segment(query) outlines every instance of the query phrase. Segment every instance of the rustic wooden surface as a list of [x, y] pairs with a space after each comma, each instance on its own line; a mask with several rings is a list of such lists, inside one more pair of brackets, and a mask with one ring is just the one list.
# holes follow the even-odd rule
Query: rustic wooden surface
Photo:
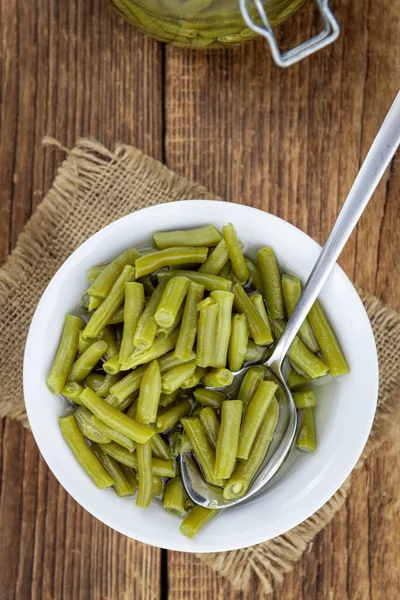
[[[399, 0], [382, 0], [378, 3], [345, 0], [334, 8], [343, 32], [336, 44], [286, 72], [275, 68], [263, 42], [228, 51], [196, 53], [168, 47], [146, 38], [112, 14], [104, 0], [0, 0], [0, 260], [6, 257], [30, 215], [48, 189], [63, 154], [41, 147], [42, 136], [50, 134], [69, 147], [79, 135], [90, 135], [111, 146], [117, 140], [133, 144], [232, 201], [255, 205], [287, 219], [323, 242], [381, 120], [395, 94], [400, 70]], [[241, 593], [192, 555], [159, 551], [117, 535], [90, 516], [63, 491], [41, 459], [31, 434], [14, 422], [0, 422], [0, 598], [6, 600], [88, 599], [179, 600], [248, 600], [264, 596], [256, 580], [249, 593]], [[400, 545], [399, 504], [400, 484], [399, 431], [355, 473], [352, 491], [344, 507], [295, 568], [275, 590], [273, 600], [394, 599], [400, 590]], [[397, 263], [400, 250], [400, 157], [396, 158], [343, 254], [341, 263], [354, 282], [400, 311], [400, 270]], [[296, 41], [315, 27], [313, 12], [307, 11], [284, 28], [284, 38]]]

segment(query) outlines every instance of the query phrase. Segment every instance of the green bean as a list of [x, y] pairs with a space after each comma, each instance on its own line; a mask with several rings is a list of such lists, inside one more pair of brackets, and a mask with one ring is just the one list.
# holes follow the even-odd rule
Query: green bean
[[166, 511], [179, 517], [182, 518], [187, 514], [186, 505], [186, 497], [184, 488], [181, 477], [175, 477], [168, 482], [165, 488], [164, 495], [164, 499], [163, 506]]
[[220, 271], [218, 274], [218, 276], [222, 278], [230, 281], [230, 277], [232, 269], [230, 261], [228, 259], [228, 261]]
[[161, 374], [163, 374], [172, 369], [176, 367], [191, 361], [195, 360], [196, 356], [194, 352], [190, 354], [188, 359], [182, 360], [176, 357], [174, 350], [173, 350], [163, 355], [157, 360], [159, 365]]
[[66, 382], [77, 353], [79, 333], [83, 327], [83, 323], [81, 319], [72, 315], [68, 314], [65, 317], [63, 329], [60, 342], [54, 359], [48, 375], [46, 379], [47, 386], [53, 394], [60, 394]]
[[[121, 463], [118, 463], [124, 474], [134, 492], [136, 491], [138, 484], [135, 472], [129, 467]], [[153, 478], [156, 477], [153, 474]]]
[[[103, 433], [106, 437], [122, 446], [132, 453], [135, 449], [136, 445], [130, 438], [111, 427], [106, 424], [102, 421], [93, 415], [92, 418], [92, 422], [96, 429]], [[98, 441], [105, 443], [104, 440], [93, 440]]]
[[214, 451], [216, 449], [219, 430], [220, 425], [218, 419], [214, 410], [210, 407], [206, 407], [199, 411], [199, 418], [211, 446]]
[[117, 354], [115, 354], [110, 358], [106, 361], [104, 362], [102, 366], [104, 371], [108, 374], [113, 375], [120, 373], [122, 369], [122, 364], [121, 366], [119, 354], [118, 352]]
[[203, 406], [212, 408], [215, 410], [219, 410], [223, 401], [226, 400], [226, 396], [222, 393], [217, 391], [204, 388], [197, 388], [193, 393], [197, 403]]
[[[127, 449], [112, 441], [107, 444], [99, 444], [99, 446], [105, 453], [126, 466], [137, 470], [138, 466], [138, 458], [136, 452], [131, 453]], [[174, 466], [171, 460], [164, 460], [152, 457], [152, 474], [163, 477], [175, 477], [175, 471]], [[138, 449], [141, 445], [141, 444], [138, 445]]]
[[300, 386], [308, 384], [311, 382], [310, 378], [307, 376], [302, 375], [298, 374], [295, 370], [292, 369], [288, 375], [287, 384], [290, 389]]
[[197, 312], [198, 312], [211, 305], [215, 304], [214, 300], [210, 297], [212, 296], [209, 296], [205, 298], [197, 304]]
[[[297, 335], [289, 348], [288, 357], [301, 367], [307, 375], [313, 378], [321, 377], [327, 374], [329, 368], [324, 362], [311, 352], [311, 351]], [[280, 321], [274, 321], [273, 326], [274, 332], [279, 340], [285, 328], [284, 322]]]
[[179, 330], [174, 330], [166, 339], [156, 339], [150, 348], [146, 350], [135, 350], [130, 359], [124, 366], [127, 368], [134, 368], [139, 365], [147, 363], [161, 357], [171, 350], [175, 348], [179, 334]]
[[227, 400], [222, 403], [221, 412], [221, 422], [217, 442], [215, 464], [215, 478], [228, 479], [231, 475], [235, 467], [238, 448], [239, 439], [243, 408], [243, 402], [240, 400]]
[[142, 284], [135, 282], [127, 282], [125, 285], [124, 321], [123, 329], [123, 333], [120, 350], [120, 361], [122, 365], [129, 359], [135, 349], [133, 341], [137, 326], [144, 309], [145, 303], [144, 288]]
[[199, 367], [197, 366], [193, 374], [181, 385], [181, 389], [190, 389], [196, 387], [200, 382], [205, 373], [205, 368]]
[[156, 275], [159, 281], [165, 281], [177, 276], [183, 276], [204, 286], [207, 291], [221, 290], [230, 291], [232, 288], [232, 282], [228, 279], [223, 278], [217, 275], [213, 275], [208, 273], [201, 273], [197, 271], [181, 270], [175, 271], [162, 271]]
[[147, 276], [142, 277], [137, 280], [137, 283], [139, 283], [143, 285], [145, 296], [151, 296], [155, 290], [152, 279], [150, 275], [145, 275]]
[[131, 406], [132, 403], [136, 396], [135, 392], [126, 397], [124, 400], [120, 401], [117, 397], [110, 394], [105, 398], [104, 399], [107, 403], [116, 408], [120, 411], [124, 411]]
[[111, 326], [106, 326], [99, 335], [99, 339], [100, 339], [107, 343], [107, 349], [105, 355], [107, 358], [111, 358], [114, 355], [118, 353], [118, 350], [114, 336], [113, 329]]
[[147, 424], [156, 422], [158, 407], [161, 391], [161, 376], [159, 366], [157, 360], [153, 360], [148, 366], [140, 384], [140, 390], [136, 415], [136, 421]]
[[268, 345], [272, 343], [273, 339], [270, 331], [260, 315], [257, 309], [240, 284], [235, 284], [233, 287], [233, 292], [235, 296], [234, 303], [237, 312], [245, 314], [247, 319], [249, 329], [254, 341], [258, 345]]
[[[300, 279], [291, 275], [284, 274], [282, 277], [282, 287], [288, 319], [292, 314], [294, 309], [302, 293], [302, 287]], [[319, 348], [314, 334], [309, 322], [308, 318], [306, 318], [300, 328], [298, 334], [304, 343], [309, 347], [312, 352], [317, 352]]]
[[134, 279], [135, 271], [133, 267], [129, 265], [126, 265], [113, 285], [108, 295], [97, 310], [92, 315], [83, 332], [83, 335], [88, 338], [96, 338], [108, 323], [113, 315], [123, 302], [125, 293], [125, 283]]
[[164, 250], [157, 251], [153, 253], [142, 256], [136, 260], [135, 266], [137, 278], [150, 274], [159, 269], [173, 265], [181, 265], [187, 263], [203, 263], [207, 259], [208, 249], [205, 247], [171, 247]]
[[61, 394], [69, 400], [81, 406], [85, 406], [80, 399], [80, 395], [84, 389], [82, 385], [74, 382], [67, 382], [61, 391]]
[[301, 391], [293, 393], [293, 398], [295, 405], [297, 409], [310, 408], [314, 407], [316, 404], [316, 397], [314, 391], [310, 390], [304, 390], [306, 391]]
[[349, 373], [349, 367], [342, 351], [339, 343], [331, 327], [323, 309], [319, 301], [316, 301], [311, 309], [309, 313], [308, 318], [322, 354], [329, 367], [330, 372], [332, 376], [336, 376]]
[[243, 364], [247, 352], [248, 340], [247, 322], [245, 314], [235, 314], [232, 319], [232, 331], [229, 346], [229, 369], [234, 372], [240, 370]]
[[[130, 417], [134, 419], [136, 418], [136, 414], [138, 401], [138, 397], [137, 392], [132, 393], [136, 396], [134, 399], [126, 412], [126, 414]], [[154, 435], [153, 437], [150, 439], [153, 439]]]
[[226, 243], [224, 239], [222, 239], [208, 257], [206, 261], [201, 265], [198, 271], [202, 273], [207, 273], [215, 275], [218, 275], [223, 268], [226, 264], [229, 259], [229, 254], [227, 248]]
[[133, 267], [137, 258], [140, 256], [136, 249], [132, 248], [124, 252], [113, 261], [103, 268], [88, 290], [88, 294], [97, 298], [105, 299], [108, 296], [112, 288], [122, 273], [124, 268], [127, 266]]
[[314, 452], [316, 449], [316, 443], [315, 432], [314, 419], [313, 408], [309, 407], [301, 409], [302, 415], [302, 422], [300, 426], [297, 438], [296, 445], [299, 450], [306, 452]]
[[108, 319], [107, 324], [110, 325], [116, 325], [124, 322], [124, 307], [122, 304], [116, 311], [112, 316], [112, 317]]
[[[121, 379], [123, 375], [122, 372], [114, 375], [105, 374], [103, 383], [98, 389], [94, 389], [90, 384], [86, 384], [91, 388], [100, 396], [104, 398], [108, 396], [112, 387]], [[90, 376], [88, 376], [84, 383], [87, 381]]]
[[246, 492], [259, 469], [266, 455], [278, 421], [279, 413], [279, 406], [277, 400], [273, 399], [270, 405], [267, 413], [254, 442], [250, 456], [247, 460], [240, 461], [225, 486], [223, 493], [225, 499], [230, 500], [234, 500], [243, 496]]
[[261, 381], [258, 386], [256, 391], [248, 404], [240, 434], [239, 445], [237, 455], [238, 459], [248, 459], [255, 439], [278, 387], [274, 382], [268, 381]]
[[95, 281], [95, 280], [101, 272], [107, 265], [105, 264], [106, 265], [95, 266], [91, 267], [86, 273], [87, 279], [91, 282]]
[[[215, 344], [212, 367], [226, 367], [228, 351], [232, 328], [232, 312], [234, 297], [233, 293], [224, 291], [213, 291], [211, 294], [211, 298], [217, 303], [218, 309], [217, 324], [215, 334]], [[247, 334], [247, 324], [246, 326], [246, 336]]]
[[197, 229], [154, 233], [153, 237], [155, 244], [158, 249], [162, 249], [174, 247], [188, 246], [197, 247], [212, 247], [219, 243], [222, 237], [214, 225], [209, 225]]
[[132, 472], [132, 477], [128, 478], [122, 464], [121, 466], [116, 460], [109, 456], [98, 446], [94, 444], [94, 450], [101, 463], [111, 476], [114, 482], [113, 486], [118, 496], [123, 497], [129, 496], [134, 494], [137, 486], [136, 478]]
[[181, 323], [183, 315], [186, 302], [184, 302], [180, 307], [172, 324], [170, 327], [158, 327], [156, 335], [156, 337], [163, 339], [170, 336], [170, 335]]
[[168, 407], [157, 415], [156, 426], [157, 432], [162, 433], [173, 426], [181, 420], [181, 418], [189, 414], [191, 410], [192, 405], [189, 399], [185, 399], [181, 401]]
[[274, 251], [269, 247], [258, 250], [258, 265], [260, 272], [263, 285], [263, 291], [267, 306], [269, 315], [271, 319], [276, 320], [285, 318], [284, 302], [280, 275]]
[[233, 375], [231, 371], [225, 368], [219, 368], [215, 369], [209, 369], [203, 377], [201, 381], [204, 386], [209, 387], [221, 388], [231, 384], [233, 380]]
[[154, 318], [158, 326], [167, 328], [172, 326], [175, 320], [179, 310], [186, 296], [190, 283], [190, 281], [185, 277], [176, 276], [167, 282], [161, 298], [154, 316]]
[[178, 431], [174, 431], [174, 432], [170, 434], [168, 439], [170, 451], [173, 457], [176, 457], [185, 452], [191, 451], [192, 449], [189, 439], [186, 433]]
[[138, 322], [133, 341], [134, 346], [139, 350], [148, 350], [152, 345], [157, 333], [158, 326], [154, 318], [154, 315], [165, 288], [166, 282], [161, 282], [156, 288], [144, 310]]
[[139, 445], [137, 449], [138, 469], [137, 473], [139, 485], [136, 500], [136, 506], [138, 507], [145, 508], [149, 506], [151, 501], [152, 495], [153, 478], [152, 473], [152, 466], [151, 443], [150, 441], [146, 443]]
[[112, 439], [99, 429], [97, 428], [95, 423], [92, 420], [93, 414], [87, 408], [79, 407], [74, 413], [75, 418], [79, 428], [84, 436], [89, 440], [95, 442], [108, 443]]
[[256, 308], [262, 319], [268, 328], [270, 332], [271, 334], [272, 332], [271, 327], [265, 306], [264, 301], [264, 300], [261, 294], [253, 294], [250, 298]]
[[251, 281], [252, 286], [259, 292], [263, 291], [263, 287], [260, 272], [257, 266], [252, 260], [245, 258], [245, 263], [248, 269]]
[[215, 454], [209, 443], [199, 418], [195, 417], [187, 417], [181, 419], [181, 423], [189, 439], [191, 445], [196, 456], [197, 460], [200, 465], [206, 480], [212, 485], [223, 486], [223, 481], [217, 478], [214, 473], [215, 461]]
[[189, 514], [185, 517], [180, 526], [180, 530], [183, 535], [189, 538], [193, 538], [208, 522], [218, 514], [218, 510], [209, 509], [196, 505], [191, 510]]
[[177, 358], [181, 360], [188, 360], [192, 353], [193, 348], [197, 332], [197, 305], [202, 300], [204, 293], [204, 285], [191, 281], [188, 291], [185, 306], [179, 335], [174, 353]]
[[84, 353], [96, 340], [94, 339], [87, 339], [83, 337], [82, 331], [79, 332], [78, 345], [78, 355], [80, 355]]
[[152, 456], [160, 459], [167, 460], [171, 460], [171, 453], [166, 443], [163, 439], [160, 434], [156, 433], [151, 439]]
[[96, 485], [101, 489], [112, 486], [114, 482], [112, 478], [106, 471], [101, 463], [92, 451], [86, 444], [83, 436], [78, 426], [74, 415], [59, 418], [59, 423], [62, 434], [68, 446], [83, 469]]
[[178, 390], [175, 391], [170, 394], [167, 394], [163, 392], [162, 392], [160, 396], [159, 407], [163, 407], [164, 408], [171, 405], [176, 399], [178, 394]]
[[246, 283], [249, 277], [249, 272], [245, 262], [241, 246], [237, 238], [236, 232], [233, 225], [231, 223], [221, 229], [227, 248], [234, 275], [240, 283]]
[[253, 397], [259, 385], [265, 377], [266, 371], [263, 366], [255, 366], [248, 369], [241, 383], [238, 395], [238, 399], [243, 400], [245, 408], [247, 406]]
[[125, 435], [137, 443], [142, 444], [149, 440], [154, 433], [152, 429], [146, 425], [138, 422], [134, 420], [114, 407], [110, 405], [96, 394], [90, 388], [86, 388], [81, 395], [81, 399], [87, 407], [93, 412], [95, 416], [114, 429]]
[[89, 313], [90, 312], [96, 309], [101, 305], [102, 301], [102, 299], [91, 296], [87, 293], [81, 297], [81, 301], [80, 303], [82, 308], [86, 309]]
[[267, 348], [263, 346], [257, 346], [253, 340], [249, 339], [247, 343], [247, 348], [244, 360], [245, 363], [250, 362], [257, 363], [262, 362], [266, 355]]
[[219, 309], [218, 304], [214, 303], [208, 305], [200, 311], [198, 326], [196, 352], [196, 361], [198, 366], [202, 367], [213, 366], [214, 360], [214, 353], [215, 341], [216, 327]]
[[111, 386], [110, 393], [117, 398], [121, 402], [125, 400], [131, 394], [140, 388], [140, 384], [147, 367], [144, 365], [133, 371]]

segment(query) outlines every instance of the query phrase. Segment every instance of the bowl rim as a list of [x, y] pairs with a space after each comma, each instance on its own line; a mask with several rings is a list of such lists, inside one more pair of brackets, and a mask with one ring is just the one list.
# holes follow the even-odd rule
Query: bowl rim
[[323, 493], [309, 503], [309, 508], [300, 518], [289, 519], [286, 529], [266, 538], [264, 534], [252, 535], [251, 541], [247, 540], [243, 543], [237, 543], [225, 544], [217, 549], [210, 544], [202, 543], [200, 547], [194, 543], [192, 549], [186, 542], [193, 542], [183, 537], [182, 545], [163, 543], [151, 536], [128, 534], [124, 528], [117, 525], [104, 515], [98, 507], [86, 501], [83, 493], [72, 492], [68, 483], [61, 470], [54, 467], [55, 462], [50, 454], [50, 450], [36, 429], [36, 417], [32, 400], [27, 400], [30, 396], [28, 363], [31, 359], [32, 347], [41, 307], [46, 297], [57, 283], [58, 278], [75, 262], [74, 258], [77, 253], [82, 251], [93, 242], [93, 238], [99, 238], [119, 226], [121, 222], [129, 220], [144, 212], [153, 213], [161, 212], [177, 205], [182, 206], [195, 202], [212, 207], [216, 205], [223, 205], [226, 210], [230, 206], [239, 207], [245, 211], [255, 211], [295, 231], [308, 238], [308, 243], [312, 243], [316, 250], [321, 250], [321, 246], [306, 233], [288, 221], [282, 218], [255, 207], [218, 200], [192, 199], [194, 200], [177, 200], [143, 208], [123, 216], [100, 229], [75, 249], [59, 268], [50, 281], [43, 293], [38, 303], [31, 321], [25, 347], [23, 366], [23, 385], [26, 410], [29, 422], [33, 423], [31, 430], [38, 448], [48, 467], [61, 485], [80, 505], [92, 515], [111, 528], [138, 541], [169, 550], [200, 553], [229, 551], [252, 546], [264, 542], [288, 531], [306, 520], [326, 504], [347, 479], [359, 459], [370, 434], [377, 406], [379, 381], [378, 359], [375, 341], [371, 325], [365, 308], [352, 282], [340, 266], [336, 264], [333, 270], [342, 278], [354, 295], [354, 300], [358, 302], [360, 311], [365, 318], [373, 346], [374, 371], [373, 376], [374, 386], [371, 391], [376, 401], [370, 404], [368, 413], [363, 414], [364, 428], [364, 435], [359, 437], [358, 442], [352, 453], [351, 458], [341, 470], [340, 476], [326, 486]]

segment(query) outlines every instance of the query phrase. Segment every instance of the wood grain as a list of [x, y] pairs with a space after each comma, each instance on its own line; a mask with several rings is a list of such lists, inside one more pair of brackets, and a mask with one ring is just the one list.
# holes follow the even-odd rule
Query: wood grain
[[[42, 136], [49, 134], [68, 147], [81, 135], [90, 135], [111, 146], [118, 141], [134, 144], [191, 179], [196, 179], [230, 201], [249, 204], [282, 216], [322, 242], [326, 237], [381, 120], [395, 93], [400, 68], [399, 1], [363, 2], [348, 0], [334, 7], [343, 31], [335, 45], [287, 71], [275, 68], [263, 41], [228, 51], [195, 52], [165, 47], [143, 36], [114, 16], [104, 0], [31, 0], [28, 11], [24, 0], [0, 0], [0, 262], [7, 256], [29, 216], [51, 184], [63, 153], [41, 147]], [[192, 555], [159, 551], [119, 536], [90, 516], [64, 492], [41, 459], [32, 436], [17, 423], [0, 420], [0, 599], [75, 600], [97, 599], [172, 600], [248, 600], [262, 597], [261, 587], [255, 580], [249, 593], [233, 591], [229, 583]], [[345, 506], [291, 573], [276, 588], [272, 600], [385, 600], [397, 597], [400, 586], [400, 552], [399, 503], [400, 481], [399, 434], [353, 474], [353, 488]], [[400, 309], [398, 256], [400, 251], [399, 156], [391, 167], [340, 260], [356, 284], [376, 294], [395, 308]], [[296, 43], [318, 27], [312, 10], [306, 10], [284, 27], [282, 38]]]

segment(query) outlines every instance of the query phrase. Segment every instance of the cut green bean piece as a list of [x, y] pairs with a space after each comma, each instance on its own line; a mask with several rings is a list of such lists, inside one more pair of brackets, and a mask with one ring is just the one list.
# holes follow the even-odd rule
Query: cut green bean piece
[[179, 310], [186, 296], [190, 283], [190, 281], [185, 277], [176, 276], [167, 282], [161, 298], [154, 316], [154, 318], [158, 326], [168, 328], [172, 326], [175, 320]]
[[249, 339], [247, 343], [247, 348], [244, 360], [245, 363], [249, 362], [258, 363], [263, 362], [267, 354], [267, 348], [263, 346], [257, 346], [253, 340]]
[[155, 290], [155, 287], [153, 283], [152, 279], [150, 275], [145, 275], [147, 276], [142, 277], [137, 280], [137, 283], [139, 283], [143, 285], [145, 295], [147, 296], [151, 296]]
[[190, 360], [197, 332], [197, 320], [198, 322], [197, 306], [202, 299], [204, 294], [204, 285], [191, 281], [188, 291], [179, 335], [174, 352], [176, 357], [181, 360]]
[[158, 337], [162, 339], [164, 339], [170, 335], [181, 323], [185, 306], [186, 303], [184, 302], [179, 309], [177, 314], [171, 326], [169, 327], [158, 327], [156, 337]]
[[210, 305], [211, 305], [215, 304], [214, 300], [209, 296], [204, 299], [197, 304], [197, 311], [200, 311]]
[[181, 420], [181, 418], [189, 414], [192, 407], [191, 403], [189, 399], [186, 399], [172, 405], [161, 412], [159, 414], [157, 417], [156, 424], [157, 432], [162, 433], [172, 427]]
[[197, 366], [193, 374], [187, 379], [185, 381], [181, 386], [182, 389], [190, 389], [197, 386], [200, 382], [205, 373], [205, 368], [199, 367]]
[[185, 517], [180, 526], [180, 530], [183, 535], [189, 538], [193, 538], [206, 524], [218, 514], [218, 510], [214, 510], [205, 508], [201, 506], [195, 505], [191, 510], [189, 514]]
[[203, 367], [213, 366], [214, 360], [214, 353], [216, 329], [219, 307], [217, 303], [213, 303], [208, 305], [199, 312], [199, 316], [196, 351], [196, 361], [198, 366]]
[[162, 281], [157, 287], [151, 297], [142, 314], [139, 319], [134, 336], [133, 343], [136, 348], [143, 351], [149, 349], [153, 343], [157, 334], [158, 326], [154, 318], [155, 311], [162, 296], [166, 283]]
[[114, 355], [118, 353], [118, 350], [115, 339], [113, 329], [111, 326], [106, 326], [99, 335], [99, 339], [100, 339], [107, 343], [107, 349], [105, 355], [107, 358], [111, 358]]
[[83, 469], [92, 480], [96, 486], [102, 489], [112, 486], [115, 482], [92, 451], [87, 445], [75, 419], [74, 415], [59, 418], [59, 423], [62, 434], [68, 446]]
[[133, 395], [136, 396], [134, 399], [126, 412], [126, 414], [130, 417], [134, 419], [136, 418], [136, 414], [138, 401], [138, 397], [137, 392], [134, 392]]
[[107, 322], [108, 325], [117, 325], [124, 322], [124, 307], [122, 304], [115, 312], [112, 316]]
[[[105, 374], [103, 382], [101, 386], [96, 389], [89, 384], [85, 384], [92, 389], [101, 397], [106, 397], [109, 395], [111, 387], [113, 387], [123, 376], [122, 372], [114, 375]], [[90, 376], [88, 376], [84, 382], [84, 384], [88, 380]]]
[[258, 386], [256, 391], [248, 404], [243, 421], [242, 430], [241, 428], [237, 458], [248, 460], [255, 439], [278, 387], [274, 382], [266, 381], [261, 381]]
[[167, 460], [171, 460], [171, 453], [166, 443], [163, 439], [160, 434], [156, 433], [151, 439], [152, 456], [160, 459]]
[[319, 347], [324, 358], [329, 367], [330, 372], [332, 376], [343, 375], [349, 373], [349, 367], [342, 351], [339, 343], [331, 327], [323, 309], [319, 301], [316, 301], [310, 311], [308, 317], [310, 323], [318, 343]]
[[270, 318], [274, 320], [285, 318], [284, 302], [281, 282], [281, 278], [274, 251], [269, 247], [258, 250], [258, 265], [260, 272], [263, 285], [263, 292], [266, 302]]
[[176, 477], [168, 482], [165, 488], [163, 506], [166, 511], [179, 517], [179, 518], [183, 518], [187, 513], [186, 506], [186, 496], [184, 488], [181, 477]]
[[220, 242], [221, 238], [220, 234], [213, 224], [196, 229], [190, 230], [181, 230], [166, 232], [158, 232], [153, 234], [154, 243], [158, 249], [163, 249], [173, 247], [189, 246], [196, 247], [210, 247], [214, 246]]
[[84, 389], [82, 385], [74, 382], [67, 382], [61, 391], [61, 394], [69, 400], [80, 406], [84, 406], [83, 402], [80, 399], [80, 395]]
[[160, 368], [161, 375], [172, 369], [188, 362], [195, 360], [196, 356], [194, 352], [190, 354], [188, 359], [183, 360], [176, 358], [174, 350], [173, 350], [165, 354], [158, 359], [158, 363]]
[[169, 336], [164, 339], [159, 338], [155, 340], [151, 347], [146, 350], [135, 350], [128, 362], [123, 365], [126, 368], [134, 368], [138, 366], [152, 361], [163, 356], [165, 354], [175, 348], [179, 334], [179, 330], [174, 330]]
[[215, 275], [218, 275], [223, 268], [229, 260], [229, 255], [225, 240], [222, 239], [208, 257], [206, 261], [201, 265], [198, 271], [202, 273], [207, 273]]
[[117, 353], [110, 358], [106, 361], [104, 362], [102, 366], [104, 371], [108, 374], [113, 375], [120, 373], [122, 369], [122, 366], [120, 362], [119, 353]]
[[159, 281], [165, 281], [177, 276], [183, 276], [204, 286], [207, 291], [221, 290], [230, 291], [232, 288], [232, 282], [228, 279], [223, 278], [219, 276], [206, 273], [202, 273], [197, 271], [181, 270], [174, 271], [162, 271], [156, 275]]
[[63, 329], [60, 342], [54, 359], [48, 375], [46, 379], [47, 386], [53, 394], [60, 394], [66, 382], [78, 350], [78, 345], [79, 333], [83, 327], [83, 321], [78, 317], [68, 314], [65, 317]]
[[159, 406], [164, 408], [170, 406], [176, 399], [178, 395], [178, 390], [175, 391], [170, 394], [167, 394], [163, 392], [162, 392], [160, 396]]
[[98, 446], [95, 444], [93, 448], [97, 456], [104, 467], [108, 471], [114, 482], [113, 486], [118, 496], [123, 497], [134, 495], [137, 485], [136, 478], [131, 470], [132, 477], [127, 476], [123, 465], [119, 464], [116, 460], [109, 456]]
[[111, 438], [99, 429], [93, 421], [92, 422], [93, 413], [87, 409], [83, 407], [79, 407], [74, 414], [79, 428], [84, 436], [89, 440], [94, 442], [107, 443], [111, 441]]
[[[109, 426], [99, 419], [93, 415], [92, 420], [93, 425], [110, 440], [114, 441], [128, 450], [128, 451], [132, 452], [136, 449], [136, 444], [129, 438], [123, 434]], [[93, 440], [95, 441], [99, 441], [104, 443], [104, 440]]]
[[153, 474], [152, 481], [152, 495], [153, 497], [158, 499], [159, 500], [163, 500], [164, 483], [163, 479], [159, 476]]
[[[218, 312], [215, 336], [215, 344], [212, 367], [225, 367], [227, 363], [228, 350], [231, 337], [232, 325], [232, 312], [234, 297], [233, 293], [224, 291], [211, 291], [211, 297], [217, 304], [218, 308]], [[247, 324], [246, 326], [246, 337], [247, 335]]]
[[[134, 491], [135, 492], [137, 488], [138, 484], [135, 472], [129, 467], [123, 464], [119, 463], [119, 465], [121, 468], [130, 485]], [[155, 477], [154, 475], [153, 478]]]
[[243, 408], [243, 402], [240, 400], [227, 400], [222, 403], [221, 412], [221, 421], [216, 448], [215, 469], [215, 477], [219, 479], [228, 479], [231, 475], [234, 469], [236, 462]]
[[136, 260], [139, 256], [138, 251], [133, 248], [124, 252], [113, 261], [103, 268], [88, 290], [88, 294], [97, 298], [105, 299], [108, 296], [113, 286], [121, 274], [125, 266], [134, 266]]
[[245, 408], [247, 406], [253, 397], [259, 385], [265, 377], [266, 371], [265, 367], [261, 366], [255, 366], [248, 369], [241, 383], [238, 395], [238, 399], [243, 400]]
[[288, 376], [287, 383], [287, 384], [290, 389], [296, 388], [300, 386], [309, 384], [311, 381], [309, 377], [304, 375], [301, 375], [294, 370], [291, 370]]
[[249, 273], [243, 254], [241, 246], [237, 238], [236, 232], [233, 225], [231, 223], [221, 229], [228, 251], [233, 273], [240, 283], [246, 283], [249, 277]]
[[254, 341], [258, 345], [268, 345], [272, 343], [273, 339], [270, 330], [260, 315], [257, 309], [240, 284], [235, 284], [233, 287], [233, 292], [235, 296], [234, 305], [237, 311], [246, 315], [249, 329]]
[[80, 355], [84, 353], [90, 346], [96, 342], [96, 340], [92, 339], [87, 339], [83, 337], [83, 332], [81, 331], [79, 332], [78, 345], [78, 354]]
[[221, 270], [218, 274], [218, 276], [222, 278], [230, 281], [230, 277], [232, 269], [230, 261], [228, 259], [228, 261]]
[[302, 415], [302, 422], [300, 426], [297, 438], [296, 445], [299, 450], [306, 452], [314, 452], [316, 449], [316, 441], [315, 434], [314, 417], [313, 408], [310, 407], [301, 409]]
[[233, 380], [233, 373], [229, 370], [225, 368], [220, 368], [216, 369], [209, 369], [203, 377], [201, 381], [202, 381], [203, 386], [207, 387], [216, 388], [221, 388], [231, 384]]
[[[112, 441], [107, 444], [98, 444], [104, 452], [122, 464], [135, 470], [138, 468], [138, 460], [136, 452], [130, 452], [125, 448]], [[162, 477], [175, 477], [175, 469], [172, 460], [164, 460], [152, 457], [152, 474]], [[141, 447], [139, 443], [138, 448]]]
[[212, 408], [217, 411], [221, 406], [223, 401], [226, 400], [226, 396], [222, 393], [217, 391], [204, 388], [197, 388], [193, 393], [197, 403], [203, 406]]
[[162, 268], [174, 265], [181, 265], [187, 263], [204, 263], [207, 258], [208, 248], [204, 247], [172, 247], [142, 256], [136, 260], [135, 266], [137, 278], [147, 275]]
[[191, 417], [187, 418], [182, 418], [181, 423], [188, 437], [199, 464], [208, 483], [222, 487], [223, 481], [217, 478], [214, 473], [215, 463], [215, 453], [208, 441], [205, 433], [199, 418], [195, 417]]
[[169, 435], [168, 440], [171, 454], [174, 458], [185, 452], [191, 451], [192, 449], [189, 439], [186, 433], [178, 431], [175, 431]]
[[161, 391], [161, 376], [159, 366], [156, 359], [149, 364], [143, 377], [141, 383], [136, 415], [136, 420], [142, 423], [148, 424], [156, 422], [158, 407]]
[[260, 272], [257, 266], [252, 260], [245, 258], [245, 262], [248, 269], [251, 281], [252, 287], [255, 288], [260, 294], [263, 290], [263, 287]]
[[149, 441], [144, 444], [138, 445], [137, 450], [138, 468], [137, 473], [139, 485], [136, 500], [136, 506], [138, 507], [145, 508], [149, 506], [152, 498], [152, 490], [153, 482], [152, 465], [151, 442]]
[[[314, 379], [326, 375], [329, 369], [325, 363], [315, 355], [311, 351], [297, 335], [289, 348], [288, 357], [301, 367], [305, 373]], [[276, 336], [279, 340], [286, 326], [284, 322], [280, 321], [273, 322], [273, 328]]]
[[141, 381], [146, 370], [147, 366], [143, 365], [130, 373], [111, 386], [110, 391], [111, 394], [116, 397], [119, 401], [123, 401], [134, 392], [140, 388]]
[[144, 309], [145, 303], [144, 288], [142, 284], [135, 282], [127, 282], [125, 285], [124, 321], [123, 329], [123, 333], [119, 355], [121, 364], [124, 364], [130, 357], [135, 349], [134, 342], [134, 337], [139, 321]]
[[96, 338], [108, 323], [114, 314], [123, 302], [125, 293], [125, 283], [134, 279], [135, 275], [135, 271], [133, 267], [129, 265], [126, 265], [112, 287], [108, 295], [97, 310], [92, 315], [83, 332], [83, 335], [88, 338]]
[[301, 391], [293, 393], [293, 398], [295, 405], [297, 409], [310, 408], [314, 407], [316, 404], [316, 397], [314, 391], [310, 390], [304, 390], [306, 391]]
[[235, 314], [232, 320], [232, 331], [229, 346], [229, 367], [232, 372], [239, 371], [243, 365], [247, 351], [248, 341], [247, 320], [245, 314]]
[[230, 500], [234, 500], [243, 496], [247, 491], [259, 469], [266, 455], [278, 421], [279, 413], [279, 405], [274, 397], [269, 407], [267, 414], [257, 435], [250, 455], [248, 460], [240, 461], [225, 486], [223, 493], [225, 499]]
[[89, 409], [93, 412], [95, 416], [114, 429], [125, 435], [137, 443], [142, 444], [149, 440], [155, 432], [146, 425], [136, 421], [109, 404], [87, 387], [81, 394], [81, 399]]
[[[282, 286], [286, 309], [288, 318], [290, 318], [302, 292], [302, 287], [300, 279], [291, 275], [285, 274], [282, 277]], [[306, 318], [300, 328], [298, 334], [304, 343], [309, 347], [312, 352], [317, 352], [319, 348], [314, 334], [309, 322], [308, 318]]]
[[90, 282], [93, 282], [107, 265], [105, 264], [106, 265], [95, 266], [91, 267], [87, 272], [86, 274], [87, 278]]
[[206, 407], [199, 411], [199, 415], [200, 421], [206, 434], [208, 440], [210, 444], [214, 451], [215, 451], [217, 444], [218, 436], [220, 425], [216, 414], [212, 407]]
[[271, 327], [262, 295], [260, 294], [253, 294], [250, 298], [256, 308], [262, 319], [268, 328], [271, 334], [272, 332]]

